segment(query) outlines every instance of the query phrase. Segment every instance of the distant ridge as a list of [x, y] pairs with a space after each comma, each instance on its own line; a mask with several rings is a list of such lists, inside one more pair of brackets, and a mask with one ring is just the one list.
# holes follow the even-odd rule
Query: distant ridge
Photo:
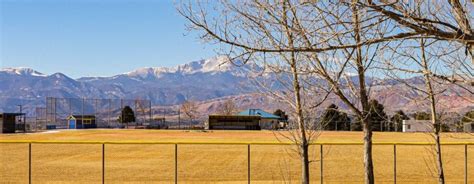
[[[281, 106], [276, 102], [269, 100], [258, 95], [258, 91], [247, 77], [251, 68], [250, 64], [240, 67], [233, 65], [224, 55], [192, 62], [172, 67], [149, 67], [141, 68], [125, 73], [107, 77], [84, 77], [77, 79], [73, 79], [61, 73], [46, 75], [33, 69], [24, 67], [0, 69], [0, 111], [15, 111], [19, 103], [27, 105], [44, 105], [44, 100], [47, 96], [71, 98], [105, 98], [150, 99], [155, 106], [179, 104], [186, 100], [201, 101], [204, 106], [200, 109], [205, 112], [210, 112], [219, 108], [219, 103], [224, 99], [230, 97], [236, 100], [237, 104], [250, 108], [272, 109]], [[408, 99], [421, 97], [421, 94], [406, 87], [398, 81], [387, 79], [368, 78], [368, 81], [374, 85], [371, 90], [371, 95], [385, 105], [388, 111], [402, 109], [408, 111], [419, 110], [420, 105]], [[447, 111], [463, 112], [474, 108], [465, 98], [474, 98], [470, 93], [460, 91], [454, 86], [440, 96], [440, 102], [450, 102], [440, 108]], [[417, 85], [423, 85], [421, 78], [407, 78], [406, 82]], [[337, 100], [331, 100], [331, 103], [335, 103], [344, 108], [344, 104]]]

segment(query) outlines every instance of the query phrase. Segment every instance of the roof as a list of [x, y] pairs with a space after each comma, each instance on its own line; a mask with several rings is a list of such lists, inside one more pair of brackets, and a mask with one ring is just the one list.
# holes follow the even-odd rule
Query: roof
[[24, 113], [0, 113], [0, 116], [4, 116], [2, 115], [9, 116], [21, 116], [26, 114]]
[[260, 119], [262, 118], [261, 116], [257, 116], [241, 115], [209, 115], [209, 119]]
[[74, 117], [75, 119], [90, 118], [95, 118], [95, 115], [71, 115], [67, 118]]
[[260, 109], [248, 109], [239, 113], [238, 114], [238, 115], [255, 116], [260, 116], [261, 118], [268, 119], [280, 119], [280, 117], [267, 112]]
[[432, 123], [431, 120], [403, 120], [402, 122], [405, 124], [430, 124]]
[[13, 116], [15, 117], [18, 116], [22, 116], [26, 114], [24, 113], [0, 113], [0, 120], [3, 121], [2, 119], [3, 119], [5, 115], [5, 119], [6, 118]]

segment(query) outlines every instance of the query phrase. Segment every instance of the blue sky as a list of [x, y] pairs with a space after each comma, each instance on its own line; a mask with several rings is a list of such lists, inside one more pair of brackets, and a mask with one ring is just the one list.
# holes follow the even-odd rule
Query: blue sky
[[186, 21], [177, 13], [174, 2], [170, 0], [32, 0], [0, 0], [0, 67], [30, 67], [47, 74], [61, 72], [75, 78], [85, 76], [109, 76], [130, 71], [139, 67], [160, 66], [172, 66], [214, 56], [214, 46], [203, 44], [197, 37], [196, 33], [190, 33], [185, 30]]

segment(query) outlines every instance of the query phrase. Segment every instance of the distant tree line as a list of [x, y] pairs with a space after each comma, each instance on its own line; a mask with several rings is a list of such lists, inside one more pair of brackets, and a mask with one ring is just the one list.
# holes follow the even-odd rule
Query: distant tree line
[[[372, 131], [393, 132], [401, 132], [403, 129], [403, 120], [408, 120], [412, 119], [417, 120], [431, 120], [431, 114], [426, 112], [416, 112], [410, 115], [406, 114], [403, 110], [394, 111], [396, 112], [390, 116], [384, 111], [384, 106], [376, 100], [371, 100], [369, 104], [371, 108], [368, 114], [369, 115], [368, 119], [370, 119], [372, 123]], [[319, 124], [322, 125], [323, 129], [329, 131], [362, 131], [361, 121], [357, 118], [351, 119], [351, 116], [344, 112], [340, 110], [338, 106], [334, 104], [330, 104], [325, 110], [319, 119]], [[461, 118], [452, 117], [455, 121], [453, 126], [458, 126], [460, 131], [462, 131], [462, 127], [464, 123], [474, 122], [474, 109], [464, 114]], [[450, 128], [447, 123], [441, 123], [441, 132], [449, 132]]]

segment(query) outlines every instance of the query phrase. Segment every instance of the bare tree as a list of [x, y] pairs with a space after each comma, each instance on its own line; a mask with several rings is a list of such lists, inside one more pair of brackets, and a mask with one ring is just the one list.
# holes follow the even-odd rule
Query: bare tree
[[303, 57], [296, 54], [289, 54], [289, 56], [281, 55], [273, 59], [280, 58], [281, 62], [269, 61], [268, 57], [261, 60], [265, 62], [266, 69], [273, 76], [267, 77], [259, 76], [264, 79], [255, 79], [255, 83], [261, 92], [283, 104], [287, 104], [290, 115], [288, 127], [289, 128], [287, 132], [276, 131], [277, 137], [285, 137], [281, 141], [290, 141], [294, 143], [296, 147], [295, 152], [300, 156], [302, 169], [301, 178], [303, 183], [309, 183], [309, 164], [318, 160], [312, 160], [309, 156], [309, 145], [317, 140], [324, 128], [322, 124], [316, 120], [318, 116], [323, 110], [321, 106], [331, 93], [330, 89], [326, 89], [325, 86], [310, 86], [310, 81], [314, 80], [313, 76], [300, 72], [308, 63]]
[[309, 147], [311, 143], [316, 141], [320, 135], [324, 127], [316, 121], [317, 114], [322, 112], [321, 105], [328, 97], [331, 89], [327, 89], [322, 86], [310, 86], [308, 81], [315, 80], [313, 76], [300, 72], [303, 68], [307, 67], [308, 61], [303, 59], [306, 58], [295, 53], [285, 54], [281, 54], [270, 56], [271, 54], [265, 55], [265, 57], [259, 58], [257, 63], [266, 71], [256, 72], [252, 73], [258, 75], [252, 77], [255, 84], [262, 93], [281, 103], [288, 105], [291, 117], [288, 123], [289, 130], [285, 132], [276, 131], [277, 137], [284, 137], [284, 139], [278, 141], [290, 141], [294, 143], [296, 147], [293, 151], [297, 153], [301, 161], [301, 165], [302, 169], [301, 178], [302, 183], [309, 183], [309, 170], [310, 162], [316, 161], [309, 158]]
[[428, 38], [458, 42], [464, 45], [466, 54], [470, 52], [472, 63], [474, 63], [473, 53], [474, 45], [474, 33], [472, 24], [474, 7], [471, 0], [466, 0], [420, 1], [412, 0], [408, 1], [367, 0], [369, 1], [360, 1], [358, 4], [380, 13], [382, 15], [392, 20], [404, 29], [399, 29], [407, 35], [415, 35]]
[[437, 160], [436, 158], [438, 169], [438, 178], [440, 184], [444, 184], [445, 182], [444, 171], [442, 159], [440, 140], [440, 134], [441, 124], [437, 117], [437, 111], [436, 104], [437, 102], [435, 98], [435, 92], [433, 88], [432, 81], [430, 74], [429, 62], [426, 57], [425, 47], [425, 43], [424, 39], [420, 39], [421, 57], [421, 64], [426, 87], [425, 86], [425, 91], [429, 100], [430, 104], [431, 116], [431, 121], [434, 126], [434, 134], [436, 150]]
[[181, 111], [190, 119], [191, 123], [198, 117], [198, 113], [197, 109], [198, 107], [195, 101], [186, 100], [181, 106]]
[[[472, 5], [453, 0], [449, 0], [447, 6], [440, 3], [433, 9], [428, 1], [396, 1], [392, 3], [384, 0], [376, 1], [310, 1], [272, 1], [268, 0], [240, 1], [221, 0], [216, 4], [196, 2], [183, 3], [178, 11], [190, 22], [189, 29], [199, 31], [201, 39], [209, 43], [219, 44], [223, 52], [233, 58], [239, 58], [245, 62], [259, 60], [265, 62], [264, 68], [278, 74], [286, 73], [292, 83], [285, 88], [293, 93], [283, 93], [279, 91], [265, 90], [272, 95], [287, 101], [291, 100], [298, 126], [300, 140], [298, 144], [303, 149], [307, 141], [305, 130], [306, 120], [305, 109], [305, 96], [332, 91], [340, 99], [344, 102], [363, 124], [364, 130], [364, 151], [365, 181], [369, 184], [375, 183], [373, 172], [371, 122], [367, 119], [370, 108], [369, 103], [371, 96], [371, 80], [366, 76], [375, 75], [378, 70], [378, 55], [384, 55], [380, 51], [392, 42], [423, 38], [441, 40], [462, 45], [467, 48], [471, 47], [473, 39], [470, 20]], [[304, 151], [301, 152], [303, 169], [302, 178], [303, 183], [309, 182], [309, 174], [304, 165]], [[412, 13], [416, 10], [429, 13], [425, 18], [422, 13]], [[440, 16], [436, 10], [447, 7]], [[464, 71], [471, 72], [468, 64]], [[441, 74], [438, 78], [449, 78]]]
[[[333, 89], [335, 95], [344, 103], [345, 103], [361, 123], [364, 134], [364, 164], [365, 182], [369, 184], [375, 183], [372, 154], [372, 123], [370, 117], [370, 113], [371, 107], [369, 103], [371, 96], [370, 91], [372, 84], [368, 77], [375, 69], [378, 62], [376, 59], [380, 49], [386, 45], [381, 43], [361, 44], [355, 44], [366, 42], [380, 35], [384, 35], [387, 29], [390, 29], [391, 25], [378, 23], [376, 22], [384, 22], [384, 17], [379, 17], [368, 12], [357, 5], [357, 0], [350, 3], [335, 4], [328, 7], [319, 7], [321, 12], [326, 12], [326, 17], [322, 20], [328, 20], [323, 23], [329, 32], [338, 35], [333, 39], [333, 44], [340, 45], [344, 45], [348, 43], [353, 43], [358, 46], [352, 48], [348, 47], [321, 53], [308, 53], [307, 56], [311, 62], [311, 67], [306, 70], [319, 78], [324, 79], [327, 84]], [[352, 33], [347, 35], [343, 34], [336, 34], [341, 32], [343, 33], [347, 32]]]
[[[191, 23], [190, 28], [201, 31], [203, 40], [220, 44], [225, 54], [237, 59], [258, 64], [254, 73], [256, 77], [255, 83], [260, 87], [261, 91], [273, 98], [287, 103], [292, 109], [294, 121], [291, 123], [295, 129], [290, 134], [284, 136], [295, 143], [301, 162], [302, 171], [301, 178], [302, 183], [309, 183], [309, 166], [310, 162], [308, 149], [311, 142], [317, 138], [319, 130], [310, 116], [310, 111], [316, 110], [329, 94], [328, 90], [322, 90], [317, 93], [307, 93], [311, 87], [305, 83], [307, 74], [300, 71], [308, 65], [307, 59], [297, 49], [300, 45], [300, 38], [294, 30], [298, 28], [299, 21], [303, 21], [306, 15], [298, 13], [299, 5], [303, 5], [309, 10], [310, 6], [293, 2], [285, 1], [278, 2], [270, 1], [241, 1], [237, 2], [221, 1], [215, 8], [219, 13], [218, 17], [208, 16], [209, 4], [201, 3], [191, 3], [183, 4], [179, 11]], [[313, 48], [319, 51], [320, 48]], [[274, 81], [268, 84], [269, 80]], [[308, 23], [313, 21], [309, 19]]]
[[236, 105], [233, 100], [234, 99], [229, 99], [225, 101], [222, 104], [222, 105], [219, 110], [219, 113], [225, 115], [231, 115], [233, 114], [238, 110]]
[[[436, 76], [451, 72], [450, 67], [452, 63], [446, 62], [446, 57], [451, 58], [451, 56], [459, 48], [453, 47], [446, 47], [446, 41], [438, 41], [434, 39], [427, 39], [421, 38], [418, 40], [407, 40], [403, 43], [394, 46], [389, 48], [392, 55], [386, 62], [385, 69], [388, 76], [396, 79], [400, 82], [414, 91], [422, 94], [421, 99], [417, 99], [421, 102], [420, 106], [427, 105], [430, 110], [430, 120], [433, 128], [432, 135], [435, 145], [433, 152], [434, 152], [438, 182], [441, 184], [445, 184], [445, 177], [440, 144], [441, 138], [440, 133], [443, 125], [440, 110], [441, 104], [438, 97], [455, 87], [447, 81], [439, 78]], [[423, 81], [422, 85], [408, 82], [403, 79], [408, 76], [420, 77]]]

